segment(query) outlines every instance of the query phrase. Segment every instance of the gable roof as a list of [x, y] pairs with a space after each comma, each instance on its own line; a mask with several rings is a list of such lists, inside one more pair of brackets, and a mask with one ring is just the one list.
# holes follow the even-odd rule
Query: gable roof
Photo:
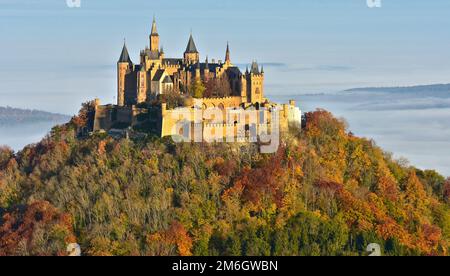
[[173, 83], [172, 78], [168, 75], [164, 78], [163, 83], [167, 84], [168, 83]]
[[158, 69], [155, 74], [152, 80], [153, 81], [161, 81], [162, 78], [165, 72], [166, 71], [162, 69]]

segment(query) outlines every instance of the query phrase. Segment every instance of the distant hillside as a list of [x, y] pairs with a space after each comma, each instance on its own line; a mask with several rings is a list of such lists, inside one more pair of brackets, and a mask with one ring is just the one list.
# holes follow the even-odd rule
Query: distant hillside
[[424, 85], [405, 87], [376, 87], [356, 88], [343, 91], [344, 92], [371, 92], [392, 93], [403, 93], [426, 94], [437, 94], [450, 95], [450, 84], [435, 84], [433, 85]]
[[15, 125], [19, 123], [22, 124], [33, 123], [46, 122], [50, 122], [59, 123], [66, 122], [70, 120], [70, 116], [64, 115], [35, 110], [21, 109], [9, 107], [0, 107], [0, 126], [4, 126]]

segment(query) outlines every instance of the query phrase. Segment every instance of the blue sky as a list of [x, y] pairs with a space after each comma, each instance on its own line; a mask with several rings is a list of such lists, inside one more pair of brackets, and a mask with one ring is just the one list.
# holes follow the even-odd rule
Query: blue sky
[[178, 57], [183, 54], [191, 28], [202, 57], [223, 59], [226, 42], [230, 42], [233, 62], [242, 66], [254, 59], [266, 64], [267, 94], [293, 94], [332, 91], [360, 86], [405, 85], [450, 82], [450, 0], [423, 1], [419, 0], [382, 0], [382, 8], [374, 9], [367, 8], [366, 0], [278, 0], [213, 1], [197, 0], [81, 0], [81, 8], [75, 9], [68, 8], [65, 0], [0, 0], [0, 30], [2, 38], [0, 45], [0, 80], [2, 87], [0, 94], [0, 105], [37, 108], [72, 114], [77, 111], [80, 101], [98, 97], [104, 102], [113, 101], [115, 92], [115, 65], [125, 36], [133, 60], [137, 62], [139, 50], [147, 45], [152, 17], [156, 15], [162, 43], [168, 56]]

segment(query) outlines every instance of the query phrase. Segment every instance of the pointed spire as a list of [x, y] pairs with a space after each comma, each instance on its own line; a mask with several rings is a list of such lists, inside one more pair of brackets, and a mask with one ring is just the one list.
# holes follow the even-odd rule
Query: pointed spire
[[247, 64], [246, 69], [246, 74], [248, 74], [249, 73], [249, 69]]
[[163, 46], [161, 46], [160, 51], [161, 54], [164, 54], [164, 50]]
[[255, 74], [259, 74], [260, 73], [258, 64], [256, 60], [255, 59], [252, 63], [251, 69], [251, 73]]
[[264, 74], [264, 65], [262, 65], [261, 68], [261, 74]]
[[229, 43], [227, 40], [227, 46], [226, 50], [225, 63], [229, 63], [231, 62], [230, 55]]
[[153, 20], [152, 24], [151, 35], [158, 35], [157, 29], [156, 20], [155, 16], [153, 16]]
[[186, 48], [185, 54], [186, 53], [198, 53], [195, 43], [193, 39], [192, 32], [191, 32], [187, 47]]
[[124, 38], [124, 43], [122, 51], [118, 62], [121, 63], [127, 63], [125, 62], [132, 64], [132, 62], [129, 56], [128, 49], [127, 51], [126, 42]]

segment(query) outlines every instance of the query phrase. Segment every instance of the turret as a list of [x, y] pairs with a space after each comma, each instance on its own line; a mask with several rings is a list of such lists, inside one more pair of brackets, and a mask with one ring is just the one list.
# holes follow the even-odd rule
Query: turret
[[192, 34], [191, 34], [185, 51], [184, 54], [184, 63], [187, 64], [194, 64], [199, 62], [199, 53], [197, 50]]
[[136, 101], [138, 104], [141, 103], [145, 102], [147, 99], [147, 73], [145, 69], [145, 65], [141, 65], [141, 67], [138, 73], [137, 74], [137, 97]]
[[247, 68], [246, 76], [247, 90], [247, 95], [251, 98], [247, 99], [252, 103], [254, 104], [258, 103], [261, 104], [264, 98], [264, 70], [262, 66], [260, 71], [259, 66], [256, 61], [253, 61], [249, 73]]
[[163, 47], [161, 45], [160, 54], [161, 59], [164, 59], [165, 55]]
[[123, 49], [117, 64], [118, 78], [118, 86], [117, 105], [121, 106], [125, 105], [126, 81], [126, 77], [130, 72], [132, 70], [133, 64], [129, 56], [129, 54], [125, 43], [124, 41]]
[[195, 71], [195, 77], [197, 81], [200, 81], [201, 79], [201, 71], [200, 62], [197, 62], [196, 68]]
[[206, 82], [209, 78], [210, 71], [209, 70], [209, 64], [208, 57], [207, 55], [205, 62], [205, 66], [204, 73]]

